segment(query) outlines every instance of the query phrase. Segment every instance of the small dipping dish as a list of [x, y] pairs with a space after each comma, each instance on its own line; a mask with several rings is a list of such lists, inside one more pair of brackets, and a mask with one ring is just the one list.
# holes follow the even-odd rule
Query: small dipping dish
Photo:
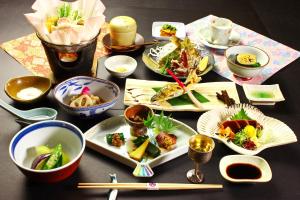
[[272, 174], [271, 169], [267, 161], [262, 158], [257, 156], [243, 155], [230, 155], [224, 157], [220, 160], [219, 167], [220, 172], [223, 178], [231, 182], [242, 183], [247, 183], [266, 182], [270, 181], [272, 178]]
[[138, 104], [140, 105], [134, 105], [129, 107], [125, 109], [124, 114], [125, 119], [127, 123], [131, 126], [131, 134], [135, 136], [139, 136], [144, 135], [147, 131], [147, 129], [145, 125], [144, 124], [144, 120], [147, 119], [148, 115], [154, 115], [154, 113], [152, 109], [147, 106]]
[[135, 70], [137, 66], [137, 63], [135, 59], [129, 56], [121, 55], [115, 55], [117, 56], [113, 56], [106, 59], [104, 63], [106, 70], [113, 76], [120, 78], [124, 78], [132, 74]]
[[33, 103], [39, 100], [47, 95], [51, 88], [51, 80], [47, 78], [38, 76], [24, 76], [22, 77], [13, 78], [9, 80], [8, 80], [5, 86], [5, 91], [8, 96], [12, 99], [18, 102], [25, 103]]

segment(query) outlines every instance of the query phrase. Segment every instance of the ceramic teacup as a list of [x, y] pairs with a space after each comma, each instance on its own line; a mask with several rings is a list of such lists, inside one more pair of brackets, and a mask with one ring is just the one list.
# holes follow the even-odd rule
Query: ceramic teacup
[[228, 19], [224, 18], [219, 18], [217, 17], [213, 19], [211, 23], [211, 39], [213, 44], [223, 45], [227, 45], [229, 41], [229, 39], [232, 29], [232, 21]]

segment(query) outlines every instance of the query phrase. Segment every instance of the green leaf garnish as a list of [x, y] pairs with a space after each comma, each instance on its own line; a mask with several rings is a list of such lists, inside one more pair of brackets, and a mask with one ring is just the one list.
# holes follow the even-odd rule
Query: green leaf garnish
[[162, 111], [159, 116], [155, 115], [150, 116], [149, 114], [146, 120], [144, 120], [144, 125], [149, 128], [155, 129], [159, 132], [163, 131], [164, 132], [170, 132], [176, 128], [176, 127], [171, 119], [171, 115], [169, 116], [165, 116], [163, 112], [164, 111]]
[[241, 110], [230, 118], [232, 120], [252, 120], [247, 114], [245, 110], [242, 108]]

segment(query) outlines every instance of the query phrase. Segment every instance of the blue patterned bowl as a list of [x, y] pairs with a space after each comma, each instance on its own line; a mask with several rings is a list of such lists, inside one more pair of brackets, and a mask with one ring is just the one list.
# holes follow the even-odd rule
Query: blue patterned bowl
[[[114, 106], [117, 101], [118, 97], [119, 97], [120, 91], [119, 87], [114, 83], [110, 81], [102, 79], [83, 76], [76, 76], [65, 81], [57, 85], [54, 89], [54, 96], [57, 101], [61, 107], [69, 113], [74, 115], [78, 115], [86, 117], [94, 116], [103, 112]], [[69, 106], [71, 97], [74, 95], [77, 95], [81, 93], [84, 87], [88, 87], [90, 89], [90, 93], [94, 95], [98, 96], [105, 100], [105, 103], [93, 106], [85, 107], [73, 107]]]

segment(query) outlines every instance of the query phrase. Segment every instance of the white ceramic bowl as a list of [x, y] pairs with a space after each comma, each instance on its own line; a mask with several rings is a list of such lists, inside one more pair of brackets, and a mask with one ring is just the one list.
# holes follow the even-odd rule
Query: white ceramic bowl
[[[120, 94], [120, 90], [118, 86], [114, 83], [110, 81], [102, 79], [84, 76], [78, 76], [69, 79], [57, 85], [54, 90], [54, 96], [57, 101], [62, 108], [69, 113], [74, 115], [78, 115], [88, 117], [94, 116], [102, 113], [115, 105]], [[93, 106], [85, 107], [72, 107], [68, 104], [70, 104], [70, 100], [73, 95], [77, 95], [81, 93], [84, 87], [88, 87], [90, 89], [90, 93], [94, 95], [98, 96], [105, 100], [105, 103]]]
[[120, 78], [124, 78], [132, 74], [135, 70], [137, 66], [137, 63], [135, 59], [129, 56], [123, 55], [115, 55], [117, 56], [113, 56], [106, 59], [104, 63], [105, 66], [107, 71], [113, 76]]
[[[67, 122], [55, 120], [51, 120], [47, 121], [44, 121], [32, 124], [19, 131], [13, 138], [10, 143], [9, 147], [9, 151], [10, 157], [15, 164], [21, 171], [25, 175], [29, 178], [39, 182], [47, 182], [45, 183], [57, 182], [65, 179], [72, 175], [72, 173], [76, 170], [78, 166], [86, 145], [84, 136], [80, 129], [73, 125]], [[34, 148], [37, 146], [46, 145], [52, 147], [58, 144], [61, 144], [65, 153], [69, 155], [70, 159], [70, 162], [60, 167], [54, 169], [48, 170], [37, 170], [31, 169], [31, 165], [36, 156]]]
[[[271, 180], [272, 178], [272, 172], [270, 167], [266, 160], [262, 158], [257, 156], [243, 155], [229, 155], [224, 157], [220, 160], [219, 167], [220, 172], [223, 178], [231, 182], [243, 183], [260, 182], [267, 182]], [[239, 164], [237, 163], [249, 164], [257, 167], [261, 171], [261, 175], [260, 178], [256, 179], [236, 179], [229, 177], [226, 171], [228, 166], [234, 164]]]
[[[239, 46], [234, 46], [230, 47], [225, 51], [225, 55], [227, 62], [227, 64], [231, 72], [237, 76], [243, 78], [252, 78], [256, 76], [258, 76], [262, 69], [264, 67], [268, 64], [270, 59], [267, 53], [261, 49], [258, 48], [253, 46], [241, 45], [237, 45]], [[260, 67], [244, 66], [235, 63], [228, 59], [230, 55], [235, 55], [241, 53], [248, 53], [252, 54], [256, 56], [257, 60], [261, 65]]]

